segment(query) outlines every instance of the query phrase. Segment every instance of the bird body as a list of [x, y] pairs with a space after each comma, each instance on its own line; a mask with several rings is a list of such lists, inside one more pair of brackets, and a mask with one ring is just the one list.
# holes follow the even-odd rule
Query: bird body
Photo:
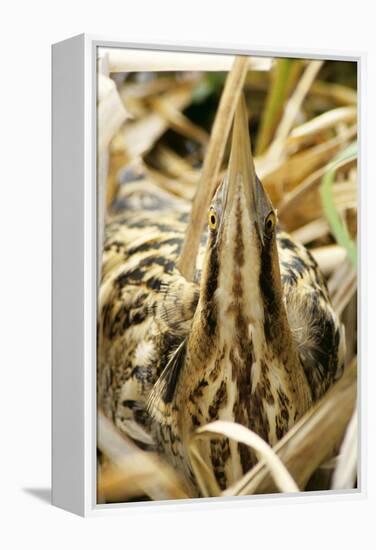
[[[180, 367], [174, 360], [181, 358], [187, 338], [196, 339], [191, 332], [193, 316], [197, 308], [205, 247], [205, 234], [200, 249], [194, 283], [187, 282], [180, 274], [175, 265], [182, 247], [189, 210], [182, 200], [172, 200], [160, 210], [126, 210], [114, 216], [107, 226], [102, 279], [99, 302], [98, 404], [120, 429], [140, 443], [148, 446], [159, 445], [153, 438], [153, 433], [171, 429], [171, 420], [163, 409], [157, 413], [155, 422], [147, 412], [147, 405], [152, 389], [159, 396], [157, 383], [166, 366]], [[314, 260], [304, 247], [294, 242], [285, 232], [278, 231], [277, 238], [286, 313], [292, 327], [293, 342], [302, 362], [310, 366], [305, 371], [311, 389], [302, 411], [291, 410], [292, 399], [283, 380], [277, 384], [279, 373], [267, 360], [253, 368], [252, 384], [245, 382], [244, 392], [249, 403], [249, 410], [244, 412], [238, 404], [232, 380], [232, 369], [224, 369], [221, 360], [229, 366], [231, 350], [233, 362], [248, 350], [234, 350], [226, 345], [225, 339], [215, 355], [204, 349], [196, 351], [207, 356], [207, 370], [190, 379], [188, 375], [186, 424], [194, 428], [216, 419], [235, 420], [253, 429], [272, 445], [284, 435], [310, 403], [322, 395], [336, 376], [342, 359], [339, 324], [328, 299], [324, 283]], [[173, 463], [179, 462], [179, 440], [167, 442], [165, 452]], [[227, 477], [219, 469], [217, 476], [223, 487], [232, 479], [239, 478], [244, 470], [238, 461], [232, 475]], [[229, 453], [230, 442], [212, 441], [213, 455]], [[155, 198], [161, 193], [148, 184], [147, 196]], [[145, 199], [145, 185], [141, 181], [136, 186]], [[244, 467], [252, 463], [254, 458], [245, 457]], [[330, 341], [330, 349], [326, 352], [322, 345]], [[199, 396], [206, 406], [198, 406]], [[229, 322], [228, 331], [237, 328]], [[164, 405], [160, 400], [156, 407]], [[280, 413], [276, 414], [276, 402]], [[210, 348], [209, 339], [205, 344]]]
[[[194, 487], [195, 482], [189, 456], [189, 440], [197, 428], [217, 419], [235, 421], [251, 429], [273, 446], [327, 389], [341, 370], [343, 362], [343, 332], [332, 308], [324, 281], [314, 260], [307, 250], [278, 228], [275, 212], [250, 162], [250, 144], [244, 144], [244, 132], [234, 133], [228, 174], [215, 194], [208, 213], [208, 227], [202, 237], [194, 280], [190, 283], [180, 273], [176, 266], [189, 216], [189, 205], [178, 199], [173, 199], [142, 181], [125, 185], [123, 201], [107, 224], [99, 302], [98, 351], [98, 404], [120, 429], [144, 446], [157, 448]], [[224, 489], [255, 465], [256, 457], [247, 447], [224, 438], [212, 438], [201, 442], [200, 453], [213, 472], [220, 488]], [[242, 110], [237, 109], [238, 127], [242, 125]]]

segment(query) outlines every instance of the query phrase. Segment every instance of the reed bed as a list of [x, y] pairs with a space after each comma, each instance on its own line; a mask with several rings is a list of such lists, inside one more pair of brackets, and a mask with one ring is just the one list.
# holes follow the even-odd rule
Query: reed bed
[[[123, 183], [133, 174], [143, 173], [152, 185], [191, 204], [191, 221], [187, 230], [186, 245], [179, 260], [179, 268], [188, 279], [192, 277], [201, 232], [212, 193], [223, 175], [228, 157], [228, 137], [237, 100], [243, 92], [247, 105], [256, 169], [276, 208], [281, 226], [311, 251], [325, 276], [332, 301], [345, 327], [347, 348], [344, 374], [318, 403], [273, 448], [243, 426], [219, 421], [198, 430], [191, 442], [191, 459], [202, 496], [229, 496], [262, 493], [354, 489], [357, 485], [357, 246], [357, 100], [356, 63], [293, 59], [264, 59], [224, 56], [201, 56], [197, 54], [151, 55], [142, 51], [136, 58], [114, 50], [101, 52], [98, 64], [98, 155], [99, 257], [104, 224], [111, 213], [111, 205], [121, 196]], [[187, 498], [191, 496], [177, 472], [164, 463], [162, 458], [138, 448], [98, 411], [98, 447], [103, 458], [98, 464], [98, 503]], [[198, 453], [197, 440], [215, 435], [225, 436], [250, 446], [260, 459], [257, 465], [233, 486], [222, 492]]]

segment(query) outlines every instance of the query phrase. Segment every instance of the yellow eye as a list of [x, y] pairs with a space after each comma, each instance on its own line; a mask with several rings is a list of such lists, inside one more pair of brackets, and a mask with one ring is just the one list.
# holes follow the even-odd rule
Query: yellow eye
[[270, 212], [266, 218], [265, 221], [265, 230], [264, 228], [265, 233], [267, 236], [271, 236], [274, 230], [276, 222], [276, 217], [274, 212]]
[[208, 224], [210, 228], [210, 229], [215, 230], [217, 227], [218, 221], [218, 217], [216, 211], [212, 208], [211, 208], [208, 213]]

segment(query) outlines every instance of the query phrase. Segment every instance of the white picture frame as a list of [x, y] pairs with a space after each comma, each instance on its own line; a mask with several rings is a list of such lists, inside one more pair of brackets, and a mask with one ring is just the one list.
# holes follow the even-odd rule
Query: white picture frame
[[[99, 48], [123, 48], [130, 52], [191, 52], [217, 56], [218, 67], [227, 62], [221, 55], [246, 54], [262, 58], [279, 56], [356, 61], [358, 65], [359, 184], [359, 277], [360, 297], [364, 296], [366, 281], [362, 261], [365, 244], [365, 212], [364, 91], [366, 57], [364, 53], [348, 53], [328, 51], [280, 50], [255, 47], [234, 48], [229, 45], [134, 44], [86, 35], [79, 35], [52, 46], [52, 224], [52, 296], [53, 300], [52, 323], [52, 501], [54, 505], [83, 516], [107, 514], [119, 508], [129, 511], [134, 507], [162, 507], [167, 508], [185, 506], [249, 506], [271, 498], [281, 503], [302, 500], [355, 499], [364, 497], [366, 490], [365, 463], [365, 431], [364, 427], [366, 362], [363, 352], [365, 348], [365, 333], [362, 329], [366, 304], [360, 298], [358, 309], [359, 328], [358, 332], [361, 367], [358, 388], [359, 438], [359, 465], [358, 488], [353, 491], [309, 494], [242, 497], [168, 502], [146, 502], [106, 505], [97, 504], [96, 491], [96, 350], [97, 254], [101, 244], [102, 235], [97, 223], [98, 215], [103, 207], [103, 194], [96, 188], [97, 174], [97, 141], [96, 132], [97, 110], [97, 53]], [[136, 64], [127, 68], [144, 68], [145, 58], [139, 53], [128, 61]], [[121, 61], [115, 57], [110, 61], [115, 65]]]

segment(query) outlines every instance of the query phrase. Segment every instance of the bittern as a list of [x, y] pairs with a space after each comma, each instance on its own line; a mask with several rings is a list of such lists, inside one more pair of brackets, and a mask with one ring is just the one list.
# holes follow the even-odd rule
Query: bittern
[[[342, 327], [333, 309], [324, 280], [315, 261], [308, 251], [279, 228], [276, 212], [254, 169], [245, 105], [240, 101], [235, 116], [229, 165], [225, 178], [215, 194], [208, 212], [208, 227], [202, 239], [195, 279], [189, 283], [175, 266], [182, 246], [188, 215], [187, 209], [151, 191], [138, 193], [140, 210], [133, 209], [135, 186], [142, 186], [142, 181], [130, 185], [129, 198], [107, 226], [99, 304], [98, 359], [98, 404], [117, 426], [141, 445], [156, 448], [194, 485], [194, 478], [188, 450], [190, 438], [197, 428], [217, 419], [235, 421], [251, 429], [273, 446], [326, 390], [342, 371], [344, 359], [344, 337]], [[239, 478], [257, 461], [250, 448], [224, 438], [213, 438], [203, 442], [200, 449], [202, 457], [214, 474], [221, 490]]]

